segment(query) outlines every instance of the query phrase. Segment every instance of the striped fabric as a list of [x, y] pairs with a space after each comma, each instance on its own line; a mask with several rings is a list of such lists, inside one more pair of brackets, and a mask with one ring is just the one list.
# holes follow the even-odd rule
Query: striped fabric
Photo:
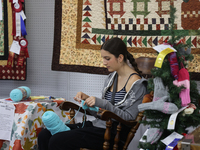
[[[114, 103], [121, 102], [119, 101], [123, 100], [124, 97], [126, 93], [126, 88], [125, 90], [126, 85], [128, 82], [128, 81], [132, 75], [137, 75], [141, 77], [142, 78], [142, 76], [140, 76], [140, 75], [136, 73], [132, 73], [129, 77], [123, 88], [119, 91], [115, 93]], [[106, 92], [105, 95], [105, 99], [109, 101], [111, 101], [112, 93], [114, 93], [110, 91], [110, 87]]]
[[[124, 97], [126, 93], [125, 89], [125, 85], [121, 90], [115, 93], [115, 96], [114, 103], [116, 103], [122, 100]], [[105, 99], [109, 101], [110, 101], [112, 96], [112, 92], [108, 89], [105, 94]]]

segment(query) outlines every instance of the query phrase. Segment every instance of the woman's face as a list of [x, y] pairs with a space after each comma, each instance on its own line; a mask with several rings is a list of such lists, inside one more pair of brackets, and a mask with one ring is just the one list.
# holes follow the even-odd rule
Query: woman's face
[[103, 65], [105, 65], [109, 72], [112, 72], [117, 70], [119, 66], [118, 60], [114, 55], [107, 51], [102, 49], [101, 52], [101, 56], [103, 59]]

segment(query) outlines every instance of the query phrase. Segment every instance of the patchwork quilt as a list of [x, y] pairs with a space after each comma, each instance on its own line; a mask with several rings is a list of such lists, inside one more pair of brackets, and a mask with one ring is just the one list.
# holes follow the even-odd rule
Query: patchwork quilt
[[192, 44], [192, 52], [194, 55], [194, 60], [189, 63], [189, 71], [195, 74], [195, 80], [198, 75], [200, 68], [198, 64], [200, 60], [200, 1], [198, 0], [188, 0], [185, 2], [182, 0], [78, 0], [74, 1], [66, 0], [55, 0], [55, 20], [54, 41], [54, 45], [52, 65], [52, 70], [65, 71], [79, 72], [99, 74], [109, 74], [102, 64], [102, 61], [99, 50], [103, 42], [113, 37], [119, 37], [124, 41], [128, 48], [128, 51], [132, 53], [135, 58], [142, 57], [157, 57], [157, 54], [153, 48], [155, 46], [163, 43], [167, 40], [170, 39], [171, 33], [169, 29], [170, 19], [170, 4], [176, 8], [175, 29], [176, 36], [182, 34], [186, 35], [182, 40], [186, 43]]

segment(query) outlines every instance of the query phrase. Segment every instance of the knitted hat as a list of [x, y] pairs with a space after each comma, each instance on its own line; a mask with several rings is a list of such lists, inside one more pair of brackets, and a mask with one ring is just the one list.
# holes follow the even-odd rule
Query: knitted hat
[[189, 74], [187, 70], [188, 69], [183, 68], [179, 70], [178, 81], [190, 80], [188, 79], [190, 79]]
[[188, 71], [184, 68], [183, 68], [179, 70], [179, 73], [178, 80], [172, 81], [174, 82], [172, 83], [178, 87], [183, 86], [186, 88], [184, 90], [183, 88], [179, 94], [180, 99], [181, 97], [182, 105], [183, 107], [190, 103], [191, 102], [190, 97], [190, 83], [189, 79], [190, 79]]

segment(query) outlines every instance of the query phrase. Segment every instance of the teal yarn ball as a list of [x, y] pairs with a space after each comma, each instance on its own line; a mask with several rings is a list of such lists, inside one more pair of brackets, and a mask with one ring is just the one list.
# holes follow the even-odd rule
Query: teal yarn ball
[[[11, 100], [16, 101], [14, 102], [18, 102], [29, 97], [30, 97], [31, 93], [31, 92], [30, 88], [29, 88], [25, 86], [20, 86], [22, 87], [19, 87], [15, 89], [14, 89], [10, 92], [10, 96]], [[23, 90], [24, 92], [25, 93], [22, 92]]]
[[51, 132], [52, 135], [56, 134], [56, 133], [70, 130], [71, 129], [64, 124], [64, 123], [55, 112], [51, 111], [46, 111], [42, 116], [42, 120], [47, 129]]
[[23, 99], [23, 95], [20, 89], [14, 89], [10, 92], [10, 96], [11, 100], [16, 101], [14, 102], [18, 102], [22, 100]]
[[60, 120], [59, 116], [55, 113], [52, 111], [46, 111], [42, 116], [42, 120], [43, 122], [46, 127], [51, 127], [55, 124], [58, 124]]

